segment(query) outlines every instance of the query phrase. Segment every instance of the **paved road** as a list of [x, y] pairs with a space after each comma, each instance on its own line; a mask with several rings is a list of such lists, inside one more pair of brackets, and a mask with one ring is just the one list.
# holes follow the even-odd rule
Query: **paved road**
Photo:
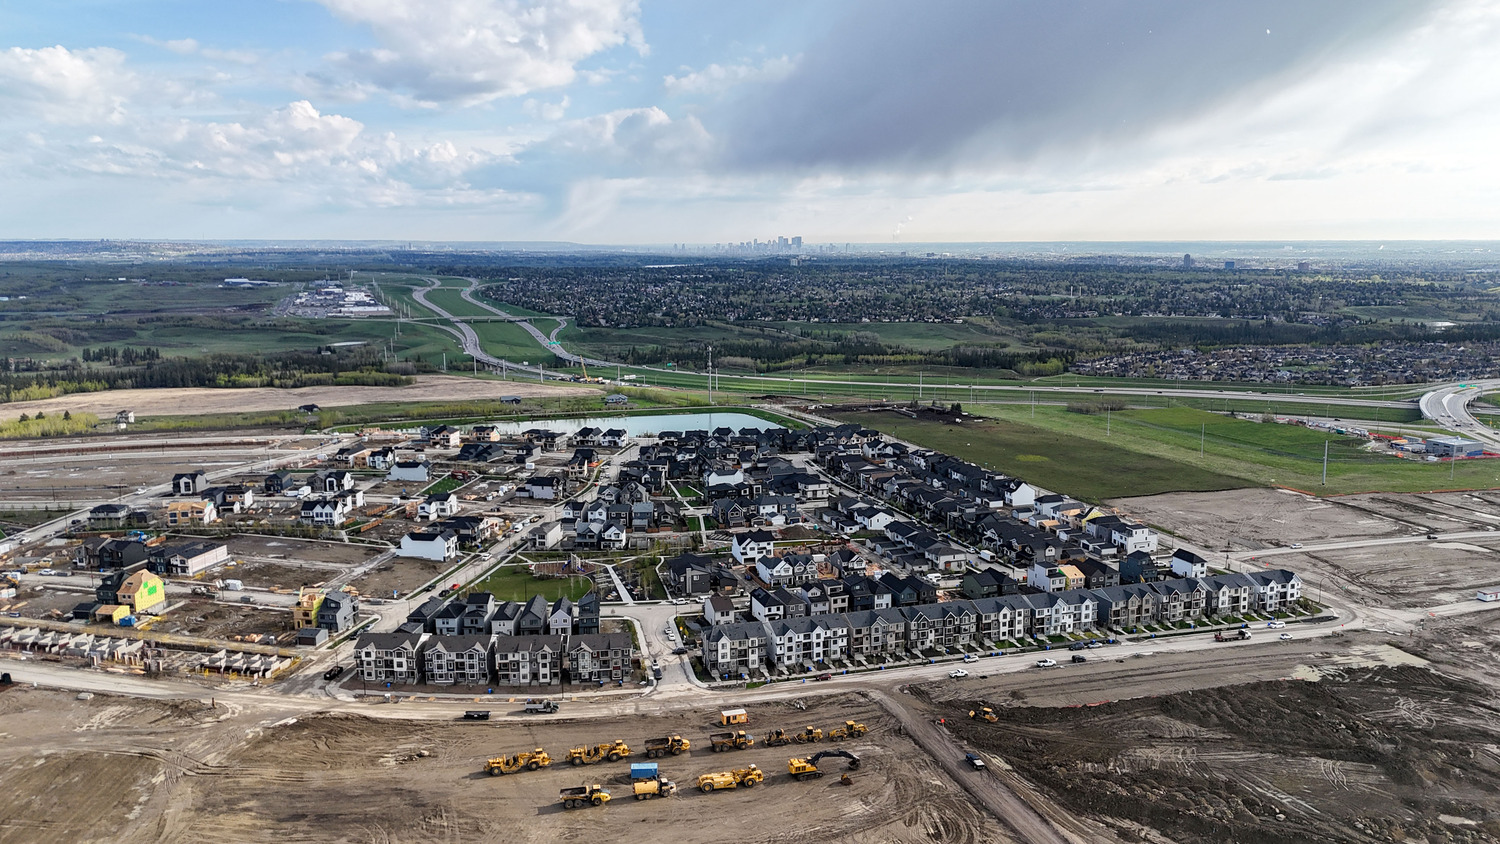
[[1475, 419], [1470, 408], [1470, 403], [1485, 393], [1500, 391], [1500, 379], [1477, 381], [1443, 385], [1423, 395], [1418, 402], [1422, 415], [1454, 433], [1476, 440], [1494, 450], [1500, 450], [1500, 434]]

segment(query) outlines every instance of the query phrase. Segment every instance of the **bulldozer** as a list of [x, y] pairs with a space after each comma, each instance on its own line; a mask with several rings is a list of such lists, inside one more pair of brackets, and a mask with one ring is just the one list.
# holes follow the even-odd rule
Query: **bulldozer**
[[496, 776], [526, 770], [531, 771], [550, 766], [552, 760], [548, 753], [542, 748], [537, 748], [533, 751], [520, 753], [510, 756], [495, 757], [488, 760], [485, 767], [486, 772], [492, 776]]
[[628, 745], [622, 740], [617, 740], [612, 743], [601, 743], [591, 748], [587, 747], [577, 747], [570, 749], [566, 759], [568, 763], [575, 766], [591, 764], [603, 761], [615, 762], [622, 758], [630, 756], [632, 752]]
[[708, 793], [718, 790], [733, 789], [739, 787], [752, 788], [764, 780], [764, 773], [756, 765], [752, 764], [745, 768], [724, 772], [717, 772], [701, 775], [698, 779], [697, 784], [701, 792]]
[[599, 806], [608, 802], [611, 798], [610, 792], [598, 784], [560, 789], [560, 801], [566, 809], [574, 809], [589, 806]]
[[794, 740], [794, 734], [788, 732], [782, 729], [778, 728], [764, 736], [763, 745], [770, 747], [784, 746], [791, 744]]
[[969, 711], [969, 718], [976, 720], [982, 720], [989, 723], [996, 723], [998, 720], [998, 716], [991, 707], [985, 707], [978, 709]]
[[820, 752], [808, 758], [790, 758], [788, 764], [788, 772], [795, 779], [800, 781], [822, 777], [824, 772], [818, 768], [818, 764], [822, 759], [830, 757], [842, 757], [848, 759], [848, 770], [857, 770], [861, 764], [859, 758], [853, 754], [842, 750], [829, 750]]
[[849, 720], [847, 720], [844, 725], [831, 731], [829, 738], [834, 741], [839, 741], [849, 738], [854, 738], [863, 737], [868, 731], [866, 725]]
[[821, 741], [825, 735], [821, 728], [815, 728], [807, 725], [801, 733], [796, 734], [793, 738], [796, 743], [815, 743]]

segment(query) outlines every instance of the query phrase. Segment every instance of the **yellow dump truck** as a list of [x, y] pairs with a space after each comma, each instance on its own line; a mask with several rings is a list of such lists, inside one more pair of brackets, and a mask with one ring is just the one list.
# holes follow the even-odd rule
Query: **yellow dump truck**
[[709, 736], [713, 752], [720, 752], [731, 750], [745, 749], [754, 745], [754, 739], [743, 730], [713, 734]]
[[649, 739], [645, 742], [645, 756], [650, 759], [657, 758], [667, 754], [678, 755], [689, 750], [691, 746], [690, 741], [678, 735], [668, 737]]
[[560, 789], [560, 801], [566, 809], [574, 809], [589, 806], [599, 806], [607, 803], [611, 799], [610, 792], [598, 784]]
[[976, 720], [981, 720], [990, 723], [997, 723], [998, 717], [992, 708], [987, 707], [969, 711], [969, 718]]
[[833, 729], [829, 736], [832, 741], [839, 741], [849, 738], [856, 738], [864, 736], [868, 731], [866, 725], [849, 720], [847, 720], [843, 726]]
[[618, 739], [612, 743], [602, 743], [592, 747], [576, 747], [570, 750], [565, 760], [573, 766], [592, 764], [603, 761], [614, 762], [630, 755], [632, 751], [624, 741]]
[[723, 772], [718, 772], [701, 775], [698, 779], [698, 788], [704, 793], [709, 793], [716, 790], [725, 790], [739, 787], [752, 788], [764, 780], [764, 774], [756, 765], [752, 764], [746, 768]]
[[486, 764], [485, 769], [488, 774], [494, 776], [517, 772], [523, 770], [535, 771], [540, 768], [551, 766], [552, 759], [543, 748], [538, 748], [532, 751], [519, 753], [514, 755], [491, 758]]
[[638, 801], [658, 797], [668, 797], [675, 793], [676, 789], [675, 783], [658, 776], [650, 779], [637, 781], [633, 784], [634, 795]]

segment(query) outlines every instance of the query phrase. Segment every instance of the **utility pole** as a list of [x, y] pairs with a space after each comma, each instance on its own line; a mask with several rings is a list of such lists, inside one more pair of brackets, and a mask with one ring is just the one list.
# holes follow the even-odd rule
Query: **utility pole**
[[922, 374], [923, 373], [919, 372], [919, 402], [923, 396]]
[[1106, 412], [1107, 416], [1106, 433], [1107, 436], [1110, 436], [1112, 416], [1111, 409], [1107, 407]]
[[1200, 459], [1204, 456], [1206, 437], [1206, 423], [1202, 423], [1200, 426]]
[[712, 354], [712, 347], [710, 344], [707, 348], [708, 395], [710, 405], [713, 406], [713, 377]]
[[1329, 441], [1325, 439], [1325, 446], [1323, 460], [1322, 476], [1321, 483], [1326, 486], [1328, 459], [1328, 447]]

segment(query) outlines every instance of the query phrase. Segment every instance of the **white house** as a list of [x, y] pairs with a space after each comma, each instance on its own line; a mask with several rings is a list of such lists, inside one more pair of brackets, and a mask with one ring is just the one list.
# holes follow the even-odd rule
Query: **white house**
[[421, 483], [427, 483], [430, 478], [430, 464], [426, 461], [396, 461], [389, 469], [387, 480]]
[[525, 488], [529, 496], [534, 499], [547, 500], [554, 500], [560, 497], [560, 485], [557, 477], [547, 476], [537, 476], [526, 481]]
[[1186, 577], [1203, 578], [1207, 576], [1207, 561], [1202, 557], [1190, 551], [1180, 548], [1175, 550], [1170, 560], [1171, 571], [1178, 577]]
[[1137, 523], [1125, 523], [1115, 526], [1111, 531], [1111, 541], [1120, 549], [1120, 553], [1127, 555], [1136, 551], [1144, 551], [1148, 553], [1153, 553], [1157, 550], [1159, 537], [1156, 532], [1145, 526]]
[[450, 530], [444, 530], [439, 532], [415, 532], [404, 535], [401, 541], [399, 556], [442, 561], [458, 555], [458, 538], [456, 533]]
[[710, 625], [720, 625], [734, 623], [736, 618], [733, 602], [729, 598], [719, 595], [711, 594], [704, 597], [703, 604], [704, 616]]
[[459, 511], [459, 498], [455, 493], [451, 492], [430, 495], [418, 505], [418, 517], [433, 520], [457, 515]]
[[761, 557], [773, 554], [775, 536], [768, 531], [756, 530], [745, 533], [734, 534], [731, 549], [731, 555], [735, 561], [743, 565], [749, 565]]

